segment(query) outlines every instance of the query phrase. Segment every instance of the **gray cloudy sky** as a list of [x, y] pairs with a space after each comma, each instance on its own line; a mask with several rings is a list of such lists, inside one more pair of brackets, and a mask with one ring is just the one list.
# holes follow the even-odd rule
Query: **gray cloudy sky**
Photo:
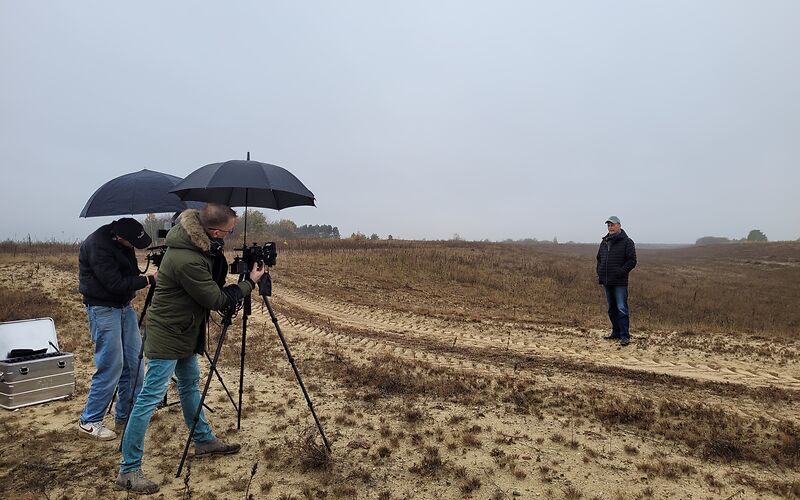
[[280, 2], [140, 1], [136, 2], [0, 0], [0, 144], [2, 178], [0, 238], [80, 239], [109, 219], [78, 219], [79, 212], [94, 190], [113, 177], [146, 168], [183, 176], [205, 164], [252, 155], [253, 159], [283, 166], [299, 177], [316, 195], [318, 208], [300, 207], [266, 215], [302, 223], [337, 225], [344, 236], [356, 231], [406, 238], [448, 239], [456, 232], [466, 239], [525, 238], [596, 241], [604, 234], [604, 218], [617, 213], [631, 236], [639, 242], [691, 242], [704, 235], [740, 237], [759, 227], [773, 240], [800, 238], [800, 1], [640, 1], [356, 1]]

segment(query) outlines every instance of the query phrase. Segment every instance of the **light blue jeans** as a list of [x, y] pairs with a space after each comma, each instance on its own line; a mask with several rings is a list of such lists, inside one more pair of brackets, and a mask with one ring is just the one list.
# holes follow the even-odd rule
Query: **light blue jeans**
[[[114, 394], [114, 390], [118, 387], [115, 417], [117, 421], [125, 421], [130, 411], [131, 403], [142, 387], [143, 371], [139, 358], [141, 347], [141, 341], [136, 314], [132, 307], [129, 305], [123, 308], [118, 308], [103, 306], [87, 306], [86, 310], [89, 323], [90, 336], [94, 345], [94, 359], [96, 370], [92, 378], [89, 392], [86, 403], [80, 418], [81, 423], [94, 423], [102, 421]], [[133, 383], [139, 366], [137, 380]]]
[[[169, 382], [174, 373], [177, 378], [177, 386], [186, 427], [190, 430], [201, 398], [199, 383], [200, 372], [196, 354], [189, 357], [177, 360], [163, 359], [148, 359], [144, 384], [130, 415], [123, 439], [120, 473], [128, 473], [140, 469], [144, 451], [145, 434], [153, 413], [166, 394]], [[206, 443], [213, 440], [214, 436], [202, 411], [193, 437], [196, 444]]]

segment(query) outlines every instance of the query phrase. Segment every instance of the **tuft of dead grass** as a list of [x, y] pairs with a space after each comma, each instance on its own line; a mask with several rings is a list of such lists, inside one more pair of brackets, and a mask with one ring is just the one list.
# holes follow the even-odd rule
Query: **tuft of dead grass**
[[317, 443], [317, 429], [313, 425], [302, 430], [294, 440], [288, 440], [287, 444], [299, 461], [300, 466], [302, 471], [324, 471], [329, 470], [332, 465], [332, 457], [323, 444]]
[[658, 476], [672, 480], [696, 474], [695, 467], [685, 462], [673, 461], [658, 458], [637, 465], [637, 469], [645, 473], [649, 476]]
[[472, 477], [465, 482], [460, 485], [460, 490], [463, 494], [468, 495], [481, 487], [481, 480], [477, 477]]
[[442, 459], [439, 448], [434, 446], [427, 446], [424, 451], [420, 461], [412, 465], [409, 470], [413, 473], [425, 476], [438, 476], [444, 469], [446, 461]]

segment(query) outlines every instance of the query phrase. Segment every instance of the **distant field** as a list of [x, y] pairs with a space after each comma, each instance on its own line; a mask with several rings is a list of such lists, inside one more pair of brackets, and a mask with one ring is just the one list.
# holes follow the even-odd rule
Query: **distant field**
[[[276, 284], [284, 277], [311, 292], [376, 305], [447, 317], [526, 320], [595, 328], [607, 323], [602, 289], [597, 284], [595, 269], [596, 245], [547, 245], [535, 246], [454, 242], [409, 242], [399, 241], [357, 242], [293, 242], [281, 255]], [[800, 243], [739, 244], [638, 251], [638, 265], [630, 277], [630, 298], [633, 329], [707, 331], [800, 338]]]
[[[309, 292], [360, 303], [444, 317], [471, 319], [491, 318], [541, 322], [592, 328], [607, 325], [602, 288], [597, 283], [595, 272], [596, 245], [525, 245], [500, 243], [324, 240], [296, 240], [279, 244], [278, 265], [272, 270], [278, 291], [283, 280]], [[800, 339], [800, 242], [749, 243], [638, 250], [638, 265], [629, 278], [633, 329], [695, 331]], [[6, 242], [0, 246], [0, 253], [7, 262], [29, 262], [77, 272], [77, 245], [57, 244], [26, 245]], [[140, 266], [144, 268], [144, 254], [140, 252]]]

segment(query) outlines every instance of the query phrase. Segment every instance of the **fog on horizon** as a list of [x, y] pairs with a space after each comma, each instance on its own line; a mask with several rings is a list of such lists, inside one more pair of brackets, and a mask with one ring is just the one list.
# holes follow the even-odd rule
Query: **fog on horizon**
[[641, 243], [691, 243], [703, 236], [745, 238], [751, 229], [761, 229], [771, 241], [800, 239], [800, 57], [800, 3], [792, 0], [643, 3], [631, 0], [608, 2], [404, 2], [396, 5], [356, 0], [337, 2], [138, 2], [129, 6], [92, 1], [38, 3], [0, 0], [0, 150], [3, 158], [0, 238], [75, 241], [114, 218], [77, 218], [90, 195], [109, 179], [146, 168], [183, 177], [205, 164], [246, 157], [290, 169], [317, 197], [317, 206], [265, 212], [268, 218], [337, 226], [343, 238], [354, 232], [407, 239], [523, 239], [596, 242], [605, 234], [605, 217], [618, 214], [631, 237]]

